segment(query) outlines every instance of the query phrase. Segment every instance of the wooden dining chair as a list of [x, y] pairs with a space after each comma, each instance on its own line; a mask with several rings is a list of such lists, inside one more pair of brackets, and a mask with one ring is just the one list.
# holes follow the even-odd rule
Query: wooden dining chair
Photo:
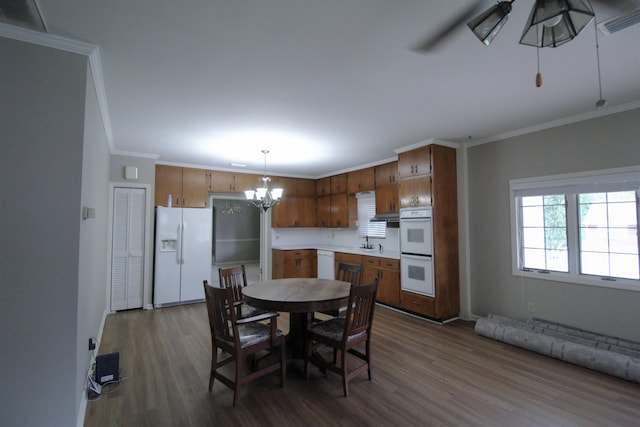
[[218, 272], [219, 274], [220, 287], [224, 287], [233, 289], [234, 306], [237, 308], [237, 316], [240, 318], [245, 318], [267, 313], [267, 311], [249, 305], [243, 302], [242, 288], [247, 286], [246, 270], [244, 265], [225, 268], [219, 268]]
[[[378, 283], [376, 278], [372, 283], [361, 285], [351, 285], [346, 317], [336, 317], [319, 323], [313, 324], [309, 327], [306, 334], [305, 355], [305, 366], [304, 370], [305, 378], [309, 379], [309, 364], [312, 354], [315, 363], [323, 370], [328, 369], [341, 375], [343, 384], [344, 395], [348, 397], [348, 384], [351, 379], [363, 370], [367, 369], [369, 381], [371, 377], [371, 367], [370, 348], [372, 323]], [[329, 363], [320, 353], [313, 353], [314, 344], [328, 346], [334, 350], [333, 363]], [[347, 357], [348, 353], [365, 362], [348, 372]], [[363, 344], [365, 347], [363, 352], [358, 347]], [[340, 354], [339, 363], [336, 354], [339, 350]]]
[[[212, 357], [209, 384], [209, 391], [213, 389], [214, 380], [217, 379], [230, 388], [234, 390], [233, 406], [235, 407], [237, 403], [241, 386], [267, 374], [280, 370], [280, 384], [284, 387], [286, 372], [286, 357], [285, 336], [276, 326], [276, 319], [279, 313], [273, 312], [239, 320], [233, 307], [233, 288], [215, 287], [205, 284], [205, 297], [211, 333], [212, 345]], [[258, 369], [256, 365], [251, 372], [246, 373], [245, 361], [248, 357], [265, 350], [273, 353], [277, 347], [279, 351], [279, 361], [270, 364]], [[235, 376], [233, 380], [223, 374], [217, 369], [235, 360]], [[218, 361], [218, 348], [228, 355], [225, 359]], [[259, 322], [263, 320], [270, 320], [269, 325]]]
[[[336, 274], [336, 280], [346, 281], [353, 285], [360, 285], [362, 280], [364, 269], [363, 264], [345, 263], [340, 261]], [[346, 306], [338, 309], [321, 311], [320, 313], [329, 315], [335, 317], [340, 316], [344, 317], [346, 313]], [[314, 316], [313, 321], [316, 322], [321, 320]]]

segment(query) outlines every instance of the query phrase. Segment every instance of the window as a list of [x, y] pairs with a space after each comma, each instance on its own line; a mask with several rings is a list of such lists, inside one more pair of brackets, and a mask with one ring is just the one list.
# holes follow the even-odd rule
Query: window
[[513, 274], [539, 278], [627, 289], [640, 290], [640, 260], [637, 228], [638, 220], [638, 204], [640, 196], [640, 167], [623, 169], [510, 181], [512, 216]]
[[374, 217], [376, 212], [375, 192], [367, 192], [365, 193], [356, 193], [357, 201], [358, 227], [358, 233], [360, 237], [369, 236], [367, 237], [385, 238], [386, 232], [386, 223], [377, 221], [372, 223], [370, 219]]

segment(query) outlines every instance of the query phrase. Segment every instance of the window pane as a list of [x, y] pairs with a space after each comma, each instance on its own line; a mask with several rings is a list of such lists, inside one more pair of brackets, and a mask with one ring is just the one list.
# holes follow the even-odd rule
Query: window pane
[[583, 194], [579, 196], [579, 210], [580, 214], [579, 223], [581, 262], [581, 273], [622, 278], [638, 279], [638, 248], [636, 192], [622, 191], [616, 192]]
[[551, 195], [549, 196], [527, 197], [521, 198], [522, 205], [521, 210], [522, 217], [521, 232], [522, 240], [521, 244], [522, 262], [521, 267], [526, 268], [568, 272], [568, 257], [566, 223], [566, 201], [564, 195]]
[[523, 230], [523, 247], [528, 248], [533, 248], [544, 249], [545, 245], [544, 230], [543, 228], [527, 228]]
[[610, 276], [609, 271], [609, 257], [607, 253], [583, 252], [581, 254], [581, 273], [583, 274], [603, 276], [607, 277]]
[[639, 264], [638, 255], [616, 254], [611, 254], [611, 276], [620, 278], [639, 279]]
[[527, 227], [544, 227], [544, 210], [542, 206], [537, 206], [535, 207], [526, 207], [522, 209], [523, 217], [523, 225]]
[[525, 262], [524, 263], [524, 267], [534, 269], [546, 269], [546, 264], [545, 251], [542, 249], [524, 249], [523, 254]]

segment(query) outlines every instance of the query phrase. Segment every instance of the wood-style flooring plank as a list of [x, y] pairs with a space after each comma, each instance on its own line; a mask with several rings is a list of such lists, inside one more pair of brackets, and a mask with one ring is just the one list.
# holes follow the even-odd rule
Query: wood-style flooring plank
[[[277, 374], [266, 376], [244, 387], [237, 408], [232, 407], [233, 391], [216, 381], [212, 393], [207, 390], [211, 352], [211, 345], [206, 309], [203, 303], [147, 311], [137, 310], [114, 313], [107, 317], [99, 353], [120, 352], [121, 376], [129, 378], [114, 386], [110, 386], [99, 400], [88, 403], [84, 426], [197, 426], [220, 425], [256, 426], [407, 426], [411, 425], [446, 426], [640, 426], [640, 385], [563, 362], [476, 335], [471, 322], [459, 321], [438, 325], [380, 306], [376, 306], [372, 346], [372, 364], [373, 380], [369, 383], [366, 373], [350, 381], [350, 397], [343, 397], [340, 377], [331, 373], [324, 378], [315, 367], [309, 380], [302, 379], [300, 363], [291, 365], [285, 388], [280, 388]], [[280, 329], [288, 331], [288, 317], [284, 312], [278, 320]], [[224, 368], [232, 372], [233, 365]]]

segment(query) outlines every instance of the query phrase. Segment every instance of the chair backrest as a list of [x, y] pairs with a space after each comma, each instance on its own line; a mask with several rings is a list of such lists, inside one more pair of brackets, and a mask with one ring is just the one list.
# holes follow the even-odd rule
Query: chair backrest
[[366, 331], [369, 333], [371, 328], [375, 304], [378, 285], [378, 278], [372, 282], [364, 285], [351, 285], [346, 317], [345, 328], [342, 340], [346, 342], [348, 337], [360, 334]]
[[336, 277], [337, 281], [338, 280], [349, 282], [353, 285], [360, 285], [361, 283], [364, 269], [363, 264], [355, 264], [339, 262]]
[[233, 288], [228, 288], [211, 286], [204, 282], [205, 297], [212, 338], [216, 341], [220, 340], [224, 342], [237, 344], [236, 340], [238, 336], [236, 323], [237, 319], [235, 310], [228, 308], [233, 306]]
[[233, 288], [233, 297], [235, 302], [242, 301], [242, 287], [246, 286], [247, 284], [246, 274], [244, 265], [227, 268], [220, 268], [219, 271], [220, 287], [229, 288]]

